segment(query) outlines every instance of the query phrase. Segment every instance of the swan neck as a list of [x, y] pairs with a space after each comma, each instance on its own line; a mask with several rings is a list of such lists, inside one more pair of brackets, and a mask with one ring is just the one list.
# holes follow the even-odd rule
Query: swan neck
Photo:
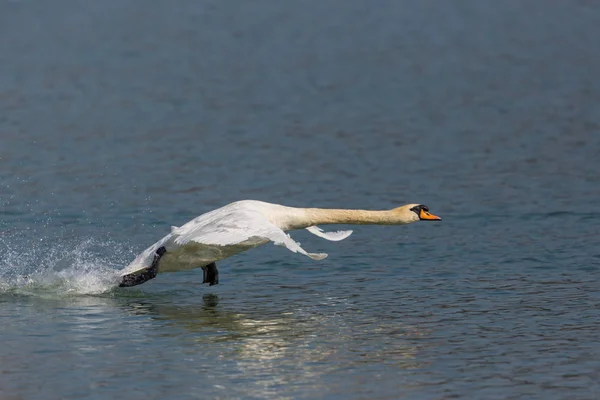
[[368, 224], [389, 225], [406, 223], [398, 219], [397, 215], [390, 210], [381, 211], [363, 210], [333, 209], [309, 208], [305, 210], [306, 220], [301, 227], [306, 227], [315, 225], [336, 224]]

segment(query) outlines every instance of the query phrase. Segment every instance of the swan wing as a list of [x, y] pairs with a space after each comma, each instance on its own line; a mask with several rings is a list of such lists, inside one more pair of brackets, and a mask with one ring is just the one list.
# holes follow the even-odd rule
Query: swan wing
[[266, 219], [262, 213], [252, 210], [238, 210], [228, 213], [222, 213], [216, 218], [209, 217], [198, 220], [193, 220], [179, 228], [173, 230], [175, 244], [182, 246], [191, 241], [201, 244], [219, 246], [229, 246], [240, 245], [252, 247], [271, 241], [275, 244], [287, 247], [290, 251], [302, 254], [316, 260], [320, 260], [326, 257], [326, 253], [310, 253], [306, 251], [286, 233]]
[[299, 253], [307, 256], [314, 260], [321, 260], [329, 256], [325, 253], [308, 253], [301, 247], [299, 243], [292, 239], [290, 235], [277, 228], [280, 232], [275, 233], [274, 231], [270, 240], [274, 242], [274, 244], [283, 246], [287, 247], [290, 251]]
[[306, 228], [309, 232], [324, 239], [332, 241], [341, 241], [349, 236], [354, 232], [351, 230], [343, 231], [327, 232], [317, 226], [311, 226]]

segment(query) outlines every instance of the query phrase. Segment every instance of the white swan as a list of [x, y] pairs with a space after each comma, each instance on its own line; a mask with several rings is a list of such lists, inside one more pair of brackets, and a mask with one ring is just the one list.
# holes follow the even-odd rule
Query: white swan
[[431, 214], [426, 206], [418, 204], [410, 204], [389, 210], [381, 211], [309, 208], [297, 208], [251, 200], [244, 200], [235, 202], [199, 216], [180, 227], [173, 227], [170, 233], [136, 257], [134, 261], [119, 273], [121, 279], [120, 286], [135, 286], [155, 277], [157, 273], [179, 271], [200, 268], [204, 271], [203, 283], [218, 284], [218, 272], [215, 262], [271, 241], [275, 244], [284, 246], [293, 252], [305, 255], [315, 260], [321, 260], [328, 256], [324, 253], [310, 253], [306, 251], [285, 232], [292, 230], [304, 228], [315, 235], [331, 241], [338, 241], [347, 238], [353, 231], [325, 232], [316, 225], [325, 224], [369, 224], [392, 225], [406, 224], [422, 220], [428, 221], [441, 220], [438, 216]]

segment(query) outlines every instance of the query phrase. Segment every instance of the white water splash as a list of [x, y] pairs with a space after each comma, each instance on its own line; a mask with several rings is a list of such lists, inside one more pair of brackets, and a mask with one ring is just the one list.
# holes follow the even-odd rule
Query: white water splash
[[84, 240], [77, 243], [56, 243], [46, 244], [43, 239], [39, 243], [32, 244], [22, 240], [11, 240], [7, 238], [0, 238], [0, 248], [2, 252], [0, 256], [0, 294], [9, 293], [42, 296], [96, 295], [109, 292], [118, 286], [117, 271], [132, 258], [131, 253], [118, 244], [109, 242], [100, 242], [93, 239]]

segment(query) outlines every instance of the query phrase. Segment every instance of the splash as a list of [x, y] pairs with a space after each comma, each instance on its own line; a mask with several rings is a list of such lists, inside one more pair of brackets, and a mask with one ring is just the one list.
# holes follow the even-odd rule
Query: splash
[[118, 285], [117, 271], [129, 262], [132, 258], [131, 251], [125, 249], [123, 245], [109, 241], [100, 241], [92, 239], [88, 239], [81, 241], [55, 241], [42, 239], [34, 243], [22, 239], [0, 237], [0, 295], [9, 293], [13, 294], [43, 296], [61, 296], [98, 295], [113, 291]]

